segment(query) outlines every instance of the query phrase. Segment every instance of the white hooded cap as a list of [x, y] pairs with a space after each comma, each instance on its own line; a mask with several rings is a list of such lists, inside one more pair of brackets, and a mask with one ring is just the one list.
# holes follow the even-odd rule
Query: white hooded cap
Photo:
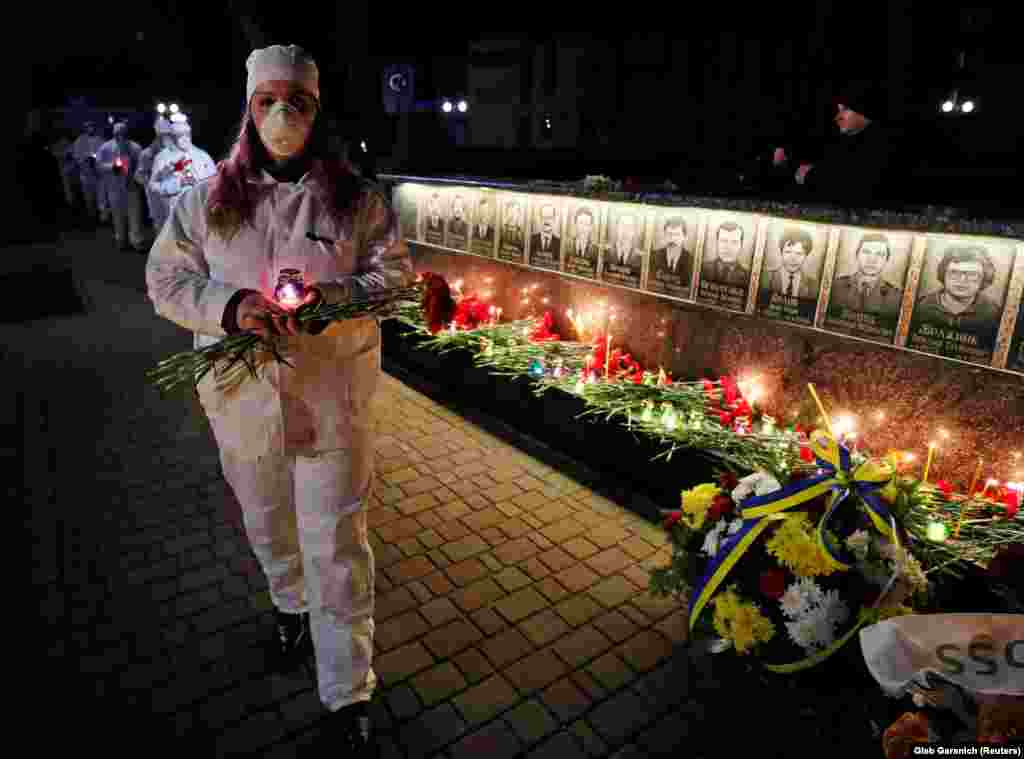
[[172, 134], [172, 124], [167, 120], [162, 118], [157, 120], [155, 127], [156, 135], [168, 135]]
[[303, 89], [319, 101], [318, 70], [315, 62], [309, 54], [299, 46], [293, 45], [284, 46], [274, 45], [269, 47], [252, 51], [246, 62], [247, 73], [246, 102], [250, 102], [257, 87], [264, 82], [275, 80], [289, 81], [299, 83]]
[[170, 133], [176, 137], [182, 135], [191, 135], [191, 128], [188, 122], [175, 122], [170, 127]]

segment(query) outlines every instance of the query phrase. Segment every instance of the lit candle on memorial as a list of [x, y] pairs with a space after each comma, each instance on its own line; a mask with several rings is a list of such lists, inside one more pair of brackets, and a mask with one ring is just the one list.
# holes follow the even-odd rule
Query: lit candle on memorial
[[935, 450], [937, 447], [934, 441], [929, 443], [928, 450], [928, 455], [922, 478], [922, 485], [927, 484], [928, 477]]
[[968, 497], [973, 497], [976, 485], [980, 475], [983, 463], [983, 459], [979, 457], [977, 466], [976, 468], [967, 493]]
[[991, 478], [986, 481], [986, 485], [981, 494], [981, 498], [986, 498], [988, 493], [989, 488], [994, 487], [998, 487], [999, 483], [999, 480]]

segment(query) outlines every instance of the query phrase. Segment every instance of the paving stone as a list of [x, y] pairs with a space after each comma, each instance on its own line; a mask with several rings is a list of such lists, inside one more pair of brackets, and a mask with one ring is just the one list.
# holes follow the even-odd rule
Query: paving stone
[[375, 672], [385, 685], [390, 685], [410, 677], [417, 672], [430, 666], [434, 663], [434, 659], [421, 643], [415, 642], [396, 649], [375, 657], [373, 663], [373, 668]]
[[593, 621], [594, 626], [601, 630], [608, 638], [617, 643], [622, 642], [637, 632], [639, 628], [634, 622], [617, 610], [613, 610], [597, 617]]
[[477, 580], [487, 575], [488, 570], [478, 558], [472, 558], [452, 565], [446, 568], [445, 572], [452, 580], [452, 581], [461, 588], [471, 584]]
[[470, 535], [459, 540], [446, 544], [441, 547], [441, 551], [453, 562], [459, 562], [469, 558], [477, 554], [488, 550], [489, 546], [485, 541], [478, 536], [474, 535]]
[[[408, 516], [432, 509], [437, 506], [440, 502], [431, 492], [421, 492], [410, 497], [397, 501], [394, 505], [396, 509], [406, 516]], [[440, 484], [433, 481], [436, 488]]]
[[600, 757], [607, 755], [608, 747], [603, 740], [585, 720], [578, 720], [570, 726], [570, 730], [576, 737], [587, 756], [594, 757]]
[[554, 547], [555, 545], [553, 542], [537, 531], [536, 533], [532, 533], [527, 536], [529, 540], [542, 550], [546, 550]]
[[479, 558], [491, 572], [498, 572], [502, 570], [504, 566], [492, 553], [487, 552], [479, 555]]
[[493, 552], [496, 558], [505, 564], [517, 564], [541, 552], [542, 549], [528, 537], [523, 537], [517, 539], [511, 540], [504, 544], [495, 548]]
[[388, 689], [385, 697], [389, 708], [395, 719], [399, 721], [405, 721], [419, 714], [422, 710], [421, 702], [413, 689], [407, 683]]
[[592, 587], [587, 591], [591, 596], [604, 606], [611, 608], [622, 604], [629, 600], [635, 601], [640, 592], [638, 588], [620, 575], [614, 575], [603, 580]]
[[415, 538], [409, 538], [398, 543], [397, 547], [406, 558], [424, 554], [429, 549], [421, 543]]
[[495, 609], [509, 622], [514, 623], [544, 608], [548, 605], [547, 599], [530, 586], [518, 591], [494, 604]]
[[613, 653], [608, 653], [589, 664], [586, 669], [591, 674], [599, 681], [601, 685], [610, 691], [621, 689], [633, 682], [636, 678], [632, 670], [617, 656]]
[[407, 587], [399, 587], [378, 596], [375, 600], [375, 607], [374, 612], [375, 620], [379, 623], [396, 615], [416, 608], [418, 601]]
[[504, 591], [492, 579], [488, 578], [479, 581], [460, 590], [451, 596], [453, 600], [464, 612], [472, 612], [505, 596]]
[[399, 739], [405, 745], [409, 759], [417, 759], [430, 756], [441, 747], [456, 740], [465, 732], [466, 724], [455, 709], [447, 703], [435, 707], [423, 713], [406, 725], [401, 732]]
[[376, 645], [383, 651], [390, 650], [424, 634], [431, 629], [429, 624], [414, 610], [385, 620], [376, 626], [374, 638]]
[[552, 603], [557, 603], [570, 594], [564, 587], [553, 577], [546, 577], [534, 586], [540, 592]]
[[670, 641], [658, 632], [651, 630], [643, 630], [628, 640], [616, 649], [616, 653], [628, 663], [635, 671], [649, 671], [673, 654], [673, 647]]
[[488, 507], [488, 508], [478, 511], [466, 516], [462, 517], [462, 522], [474, 532], [481, 532], [487, 528], [492, 527], [503, 521], [508, 517], [495, 507]]
[[382, 475], [381, 479], [389, 485], [398, 485], [418, 479], [420, 475], [413, 467], [406, 467]]
[[243, 755], [250, 755], [280, 739], [284, 734], [285, 724], [276, 711], [268, 711], [254, 714], [235, 726], [228, 729], [216, 736], [215, 743], [215, 750], [218, 756]]
[[496, 720], [469, 734], [453, 746], [450, 753], [451, 759], [475, 759], [484, 755], [490, 759], [512, 759], [518, 755], [522, 748], [522, 744], [516, 734], [504, 720]]
[[436, 598], [420, 607], [419, 611], [428, 621], [432, 625], [436, 627], [444, 624], [454, 619], [459, 618], [460, 612], [448, 598]]
[[423, 641], [426, 646], [437, 658], [442, 659], [448, 658], [477, 642], [483, 638], [482, 633], [468, 621], [460, 619], [449, 624], [426, 635]]
[[620, 572], [633, 563], [633, 559], [625, 552], [616, 546], [602, 551], [588, 559], [585, 563], [604, 577]]
[[570, 722], [581, 715], [591, 707], [592, 700], [588, 694], [582, 690], [568, 677], [563, 677], [550, 685], [542, 692], [541, 697], [546, 706], [564, 723]]
[[607, 695], [608, 690], [586, 670], [579, 670], [571, 674], [570, 678], [577, 687], [582, 691], [593, 701], [598, 701], [603, 699]]
[[412, 519], [403, 519], [377, 527], [374, 531], [384, 543], [392, 543], [415, 536], [421, 529], [419, 523]]
[[540, 701], [530, 700], [522, 703], [513, 708], [505, 717], [508, 722], [521, 740], [527, 745], [535, 743], [558, 729], [559, 724], [544, 707]]
[[432, 528], [416, 534], [416, 539], [429, 550], [440, 546], [446, 540]]
[[519, 623], [518, 627], [534, 646], [541, 647], [557, 639], [572, 629], [551, 609], [546, 609]]
[[576, 564], [576, 559], [561, 548], [556, 547], [539, 554], [537, 558], [554, 572], [560, 572], [569, 568]]
[[509, 628], [484, 641], [479, 647], [489, 660], [496, 668], [501, 669], [513, 662], [521, 659], [534, 650], [533, 645], [523, 633], [516, 628]]
[[540, 530], [540, 535], [546, 538], [554, 544], [560, 544], [587, 531], [587, 528], [574, 519], [566, 519], [546, 526]]
[[553, 647], [560, 657], [568, 664], [571, 669], [578, 669], [590, 660], [599, 656], [612, 646], [611, 641], [593, 626], [587, 625], [576, 630], [556, 642]]
[[386, 570], [385, 573], [391, 580], [397, 584], [401, 584], [425, 576], [434, 572], [436, 568], [427, 556], [417, 556], [399, 562]]
[[503, 676], [499, 674], [495, 674], [482, 682], [459, 695], [454, 698], [453, 702], [468, 724], [476, 725], [487, 722], [519, 701], [519, 695]]
[[531, 578], [515, 567], [508, 567], [494, 575], [493, 579], [501, 585], [506, 591], [511, 592], [518, 590], [532, 583]]
[[620, 572], [623, 576], [639, 588], [645, 591], [649, 587], [650, 581], [650, 570], [638, 565], [633, 565], [627, 567]]
[[543, 688], [563, 675], [567, 670], [565, 666], [551, 649], [543, 649], [505, 668], [504, 673], [508, 680], [523, 693], [528, 693]]
[[558, 573], [555, 577], [560, 583], [574, 593], [581, 593], [586, 590], [600, 580], [601, 576], [594, 572], [590, 567], [585, 564], [576, 564]]
[[425, 706], [429, 707], [446, 699], [467, 686], [467, 682], [452, 662], [445, 662], [423, 672], [412, 678], [411, 683]]
[[588, 721], [607, 743], [614, 746], [622, 744], [633, 735], [648, 726], [656, 719], [656, 715], [652, 714], [638, 694], [630, 690], [626, 690], [612, 696], [609, 700], [597, 706], [588, 717]]
[[529, 755], [530, 759], [584, 759], [588, 756], [581, 748], [576, 738], [569, 732], [563, 731], [557, 733], [531, 751]]
[[473, 509], [468, 504], [461, 500], [456, 500], [447, 503], [435, 511], [442, 519], [445, 522], [457, 520], [465, 515], [473, 513]]
[[664, 719], [657, 721], [638, 735], [637, 741], [645, 750], [647, 756], [677, 756], [684, 746], [693, 742], [693, 729], [688, 721], [677, 719]]
[[435, 566], [440, 569], [444, 569], [452, 563], [450, 559], [439, 549], [432, 549], [427, 555]]
[[647, 615], [631, 604], [623, 604], [619, 609], [622, 613], [632, 620], [636, 624], [641, 627], [646, 627], [650, 625], [650, 620]]
[[491, 674], [495, 670], [480, 650], [476, 648], [470, 648], [457, 655], [453, 660], [470, 683], [476, 683], [482, 680]]
[[507, 622], [491, 608], [482, 608], [470, 614], [470, 618], [474, 623], [485, 635], [489, 636], [507, 627]]
[[551, 499], [538, 490], [531, 488], [523, 488], [531, 492], [525, 492], [513, 497], [510, 501], [520, 508], [527, 511], [533, 511], [551, 503]]
[[490, 527], [480, 532], [479, 536], [485, 540], [491, 548], [504, 544], [509, 539], [496, 526], [494, 527]]
[[557, 604], [554, 609], [573, 627], [579, 627], [605, 611], [598, 603], [585, 594], [571, 597]]
[[434, 509], [419, 513], [414, 516], [415, 521], [423, 527], [429, 532], [433, 534], [437, 534], [434, 528], [445, 521], [439, 512], [439, 509]]
[[599, 552], [598, 548], [584, 537], [576, 537], [564, 542], [560, 547], [578, 561], [590, 558]]
[[516, 518], [508, 519], [498, 524], [497, 527], [506, 537], [513, 539], [521, 537], [527, 534], [535, 528], [528, 524], [522, 519], [517, 517]]
[[638, 536], [634, 536], [620, 544], [620, 548], [631, 556], [635, 560], [642, 560], [652, 555], [656, 552], [656, 548], [643, 538]]
[[591, 530], [588, 530], [586, 537], [601, 549], [606, 549], [616, 545], [628, 539], [630, 535], [627, 531], [612, 525], [608, 525]]
[[540, 580], [551, 574], [551, 570], [536, 557], [531, 557], [519, 565], [522, 570], [534, 580]]
[[523, 492], [521, 488], [512, 482], [505, 482], [492, 487], [485, 487], [479, 492], [482, 496], [495, 503], [510, 499], [522, 494]]
[[495, 504], [494, 508], [501, 512], [505, 517], [510, 518], [517, 517], [523, 513], [523, 509], [516, 505], [513, 500], [505, 500]]
[[647, 592], [638, 593], [632, 600], [632, 603], [651, 620], [659, 620], [664, 618], [673, 612], [679, 610], [679, 602], [672, 598], [662, 598], [656, 597]]

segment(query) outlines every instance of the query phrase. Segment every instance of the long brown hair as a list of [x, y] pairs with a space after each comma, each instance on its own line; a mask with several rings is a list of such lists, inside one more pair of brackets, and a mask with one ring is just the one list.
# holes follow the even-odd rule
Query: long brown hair
[[[207, 208], [208, 228], [229, 241], [239, 230], [244, 223], [251, 223], [255, 208], [265, 188], [247, 181], [248, 177], [271, 165], [272, 161], [259, 135], [248, 104], [243, 112], [237, 137], [226, 159], [218, 163], [216, 176], [212, 179]], [[349, 214], [357, 212], [370, 201], [367, 184], [360, 179], [350, 162], [340, 156], [332, 155], [328, 147], [327, 130], [322, 113], [318, 113], [305, 149], [307, 158], [311, 160], [311, 173], [318, 175], [327, 192], [331, 211], [339, 219]], [[363, 232], [365, 225], [357, 223], [354, 228], [357, 233]]]

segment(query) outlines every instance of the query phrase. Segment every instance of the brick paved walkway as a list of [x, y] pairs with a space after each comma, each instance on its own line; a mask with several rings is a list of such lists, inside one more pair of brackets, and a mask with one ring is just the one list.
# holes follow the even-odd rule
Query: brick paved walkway
[[[382, 682], [374, 708], [384, 757], [627, 757], [685, 753], [695, 757], [716, 753], [743, 710], [761, 697], [757, 686], [727, 695], [703, 661], [686, 656], [684, 613], [675, 605], [646, 596], [647, 570], [668, 556], [662, 530], [386, 375], [376, 401], [378, 464], [370, 517], [377, 567], [376, 670]], [[140, 288], [143, 257], [110, 251], [100, 242], [78, 243], [81, 259], [121, 256], [108, 266], [128, 287], [93, 280], [77, 268], [94, 308], [87, 315], [0, 327], [0, 343], [8, 345], [8, 371], [22, 369], [17, 406], [4, 419], [7, 429], [22, 427], [33, 572], [44, 664], [37, 679], [38, 697], [53, 699], [52, 682], [60, 683], [92, 746], [133, 751], [163, 743], [193, 748], [197, 756], [329, 756], [317, 740], [323, 727], [311, 662], [291, 677], [269, 674], [260, 647], [271, 623], [269, 594], [243, 535], [239, 508], [222, 480], [213, 439], [196, 402], [164, 399], [141, 382], [142, 372], [160, 357], [189, 346], [189, 335], [156, 316]]]

